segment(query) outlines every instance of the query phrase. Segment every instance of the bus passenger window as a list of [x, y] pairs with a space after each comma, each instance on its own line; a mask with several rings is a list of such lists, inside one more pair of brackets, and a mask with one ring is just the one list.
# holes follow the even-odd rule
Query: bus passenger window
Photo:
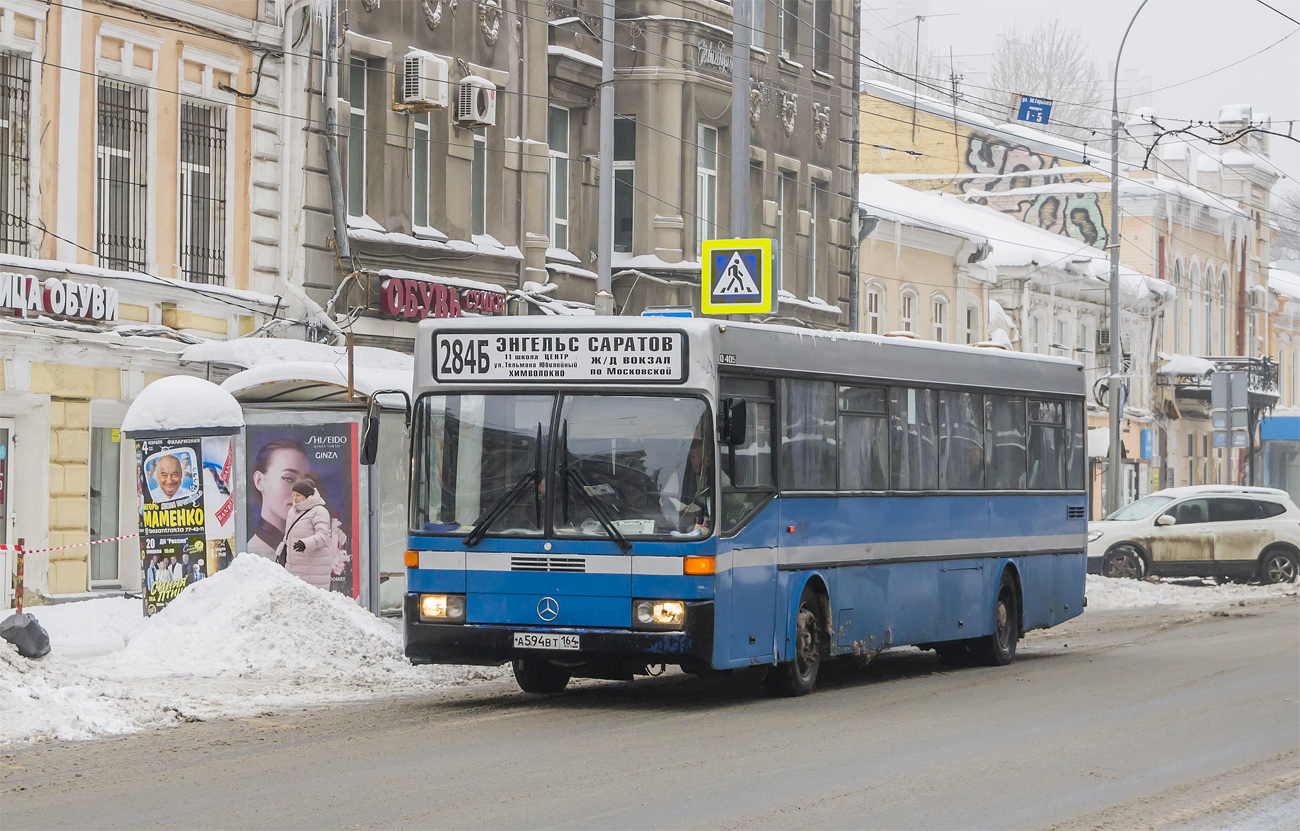
[[981, 394], [952, 391], [940, 391], [939, 399], [939, 487], [943, 489], [966, 490], [984, 488], [984, 406]]
[[936, 395], [932, 390], [908, 388], [890, 388], [890, 407], [891, 455], [890, 480], [891, 490], [930, 490], [938, 487], [938, 464], [936, 420]]
[[734, 532], [773, 493], [772, 454], [772, 437], [773, 395], [771, 382], [748, 379], [724, 378], [722, 385], [722, 396], [727, 397], [742, 397], [746, 402], [746, 433], [744, 443], [733, 448], [725, 445], [720, 446], [722, 493], [720, 527], [724, 535]]
[[787, 490], [834, 490], [836, 486], [836, 389], [833, 383], [798, 380], [783, 380], [781, 402], [782, 422], [781, 463], [779, 467], [780, 486]]
[[844, 490], [885, 490], [888, 486], [889, 454], [886, 391], [882, 388], [865, 388], [841, 386], [839, 390], [839, 489]]
[[1028, 403], [1029, 439], [1029, 489], [1052, 490], [1065, 488], [1065, 472], [1068, 449], [1065, 438], [1063, 402], [1037, 399], [1030, 399]]
[[1075, 401], [1066, 404], [1066, 429], [1068, 441], [1068, 453], [1066, 465], [1066, 487], [1073, 490], [1085, 490], [1086, 462], [1084, 451], [1084, 443], [1086, 428], [1082, 402]]
[[987, 395], [985, 400], [986, 426], [985, 458], [986, 462], [986, 487], [991, 490], [1023, 490], [1026, 486], [1027, 464], [1027, 432], [1025, 399], [1021, 397]]

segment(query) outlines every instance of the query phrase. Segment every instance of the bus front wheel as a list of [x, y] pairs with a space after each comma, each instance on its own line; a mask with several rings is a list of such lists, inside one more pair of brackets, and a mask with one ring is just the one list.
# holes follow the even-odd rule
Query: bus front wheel
[[516, 659], [511, 663], [518, 686], [526, 693], [537, 694], [550, 694], [562, 692], [566, 688], [571, 676], [569, 670], [555, 665], [546, 660], [532, 659]]
[[801, 696], [812, 692], [815, 686], [824, 649], [823, 634], [825, 627], [820, 614], [821, 603], [813, 588], [809, 586], [804, 589], [801, 597], [796, 620], [794, 655], [792, 660], [780, 663], [773, 667], [768, 676], [769, 683], [777, 693], [790, 697]]
[[995, 608], [995, 629], [991, 634], [970, 640], [971, 655], [978, 664], [989, 666], [1003, 666], [1011, 663], [1015, 655], [1019, 633], [1019, 601], [1015, 583], [1009, 572], [1004, 571], [999, 586]]

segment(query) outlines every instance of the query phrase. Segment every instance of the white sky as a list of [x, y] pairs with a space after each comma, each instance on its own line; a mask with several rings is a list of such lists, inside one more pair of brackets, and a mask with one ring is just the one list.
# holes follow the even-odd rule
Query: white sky
[[[1222, 104], [1248, 104], [1273, 118], [1275, 129], [1285, 132], [1284, 120], [1300, 119], [1300, 27], [1255, 0], [1151, 0], [1136, 19], [1121, 61], [1121, 80], [1128, 70], [1150, 78], [1156, 117], [1214, 120]], [[892, 43], [900, 30], [910, 37], [917, 30], [912, 22], [884, 32], [891, 23], [918, 14], [935, 15], [922, 25], [922, 46], [946, 63], [950, 48], [958, 56], [993, 52], [999, 34], [1015, 25], [1023, 31], [1033, 29], [1040, 21], [1055, 17], [1081, 34], [1102, 72], [1108, 74], [1125, 28], [1140, 0], [864, 0], [864, 50], [870, 55], [879, 44], [872, 34]], [[1300, 143], [1271, 136], [1271, 160], [1291, 178], [1281, 187], [1300, 188]], [[1236, 61], [1291, 33], [1297, 33], [1280, 44], [1233, 67], [1194, 81], [1188, 80]], [[1266, 0], [1271, 5], [1300, 21], [1300, 0]], [[1293, 134], [1300, 138], [1300, 122], [1296, 123]]]

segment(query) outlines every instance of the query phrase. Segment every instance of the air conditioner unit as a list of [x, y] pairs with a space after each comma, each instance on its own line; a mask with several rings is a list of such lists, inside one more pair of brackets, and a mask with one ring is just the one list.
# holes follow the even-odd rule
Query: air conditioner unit
[[1111, 334], [1108, 326], [1100, 328], [1096, 331], [1096, 347], [1098, 353], [1109, 352], [1110, 348], [1110, 340]]
[[470, 75], [460, 81], [456, 115], [458, 123], [462, 126], [494, 126], [496, 119], [496, 100], [497, 90], [495, 84], [483, 77]]
[[411, 53], [404, 58], [400, 78], [399, 102], [419, 111], [448, 107], [449, 101], [448, 80], [449, 66], [447, 62], [426, 53]]

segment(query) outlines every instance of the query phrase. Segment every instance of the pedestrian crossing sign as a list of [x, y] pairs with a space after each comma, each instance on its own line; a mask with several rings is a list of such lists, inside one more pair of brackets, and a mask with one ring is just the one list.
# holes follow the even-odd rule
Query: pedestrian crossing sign
[[773, 290], [771, 278], [772, 244], [771, 239], [728, 239], [704, 241], [702, 245], [701, 306], [704, 314], [769, 313], [773, 310]]

